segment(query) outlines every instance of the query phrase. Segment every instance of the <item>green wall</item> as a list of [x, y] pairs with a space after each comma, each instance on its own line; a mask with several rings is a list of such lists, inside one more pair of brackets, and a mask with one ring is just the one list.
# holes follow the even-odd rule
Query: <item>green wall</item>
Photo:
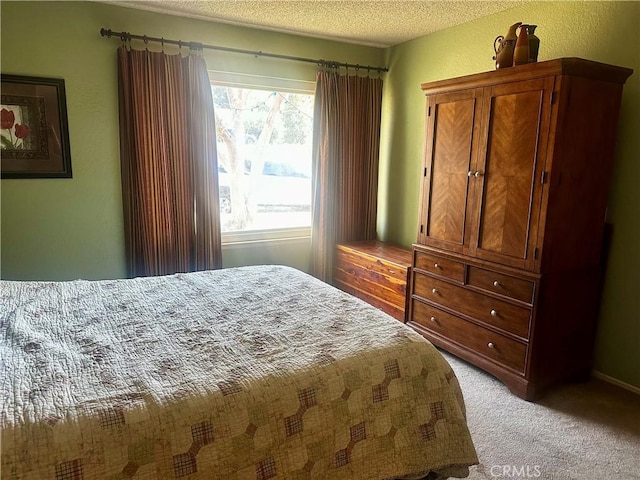
[[[91, 2], [19, 2], [1, 1], [1, 72], [6, 73], [64, 78], [66, 87], [73, 179], [1, 180], [1, 278], [6, 279], [28, 279], [51, 280], [116, 278], [125, 276], [124, 238], [120, 180], [116, 54], [119, 41], [101, 37], [99, 32], [102, 27], [139, 34], [311, 58], [326, 59], [365, 65], [383, 65], [384, 51], [380, 49], [282, 34], [165, 15]], [[207, 50], [205, 54], [210, 69], [314, 81], [317, 67], [311, 64]], [[265, 263], [284, 263], [299, 267], [308, 265], [308, 240], [289, 244], [256, 244], [259, 253], [246, 249], [230, 248], [223, 253], [225, 267], [252, 263], [261, 257]]]
[[640, 388], [640, 190], [638, 186], [640, 147], [640, 2], [535, 2], [404, 43], [388, 50], [387, 62], [390, 68], [385, 87], [383, 103], [378, 223], [378, 233], [382, 239], [409, 246], [417, 237], [419, 179], [423, 150], [424, 108], [425, 102], [420, 83], [495, 69], [492, 58], [494, 37], [506, 33], [508, 26], [518, 21], [540, 25], [535, 33], [541, 40], [539, 61], [562, 57], [580, 57], [632, 68], [635, 72], [625, 84], [608, 220], [614, 224], [614, 234], [603, 297], [596, 351], [596, 369], [600, 372]]

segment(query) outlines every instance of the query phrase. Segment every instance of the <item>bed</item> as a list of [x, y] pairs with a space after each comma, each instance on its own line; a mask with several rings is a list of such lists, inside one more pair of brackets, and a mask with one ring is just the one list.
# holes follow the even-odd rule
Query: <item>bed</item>
[[1, 479], [76, 480], [111, 479], [290, 479], [373, 480], [377, 479], [464, 476], [478, 459], [466, 424], [464, 403], [456, 376], [440, 353], [418, 334], [370, 305], [291, 267], [257, 266], [122, 280], [52, 282], [2, 281], [1, 341]]

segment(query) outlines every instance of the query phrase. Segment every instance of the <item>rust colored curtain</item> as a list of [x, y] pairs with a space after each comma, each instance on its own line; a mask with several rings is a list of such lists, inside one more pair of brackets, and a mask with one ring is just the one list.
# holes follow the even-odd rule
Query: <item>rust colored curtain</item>
[[130, 50], [121, 46], [118, 51], [121, 161], [124, 211], [128, 272], [130, 276], [147, 276], [219, 268], [221, 264], [221, 238], [218, 199], [217, 160], [213, 103], [206, 65], [201, 55], [193, 54], [186, 57], [156, 52]]
[[341, 75], [333, 71], [320, 71], [317, 76], [314, 112], [312, 217], [312, 259], [311, 272], [323, 281], [330, 282], [333, 274], [335, 244], [339, 242], [376, 239], [377, 195], [380, 127], [382, 90], [382, 80], [378, 78], [362, 77], [355, 75]]

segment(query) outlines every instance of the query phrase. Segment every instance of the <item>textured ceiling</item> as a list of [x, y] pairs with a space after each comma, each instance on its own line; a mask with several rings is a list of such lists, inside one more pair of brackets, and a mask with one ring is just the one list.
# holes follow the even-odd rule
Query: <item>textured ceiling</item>
[[529, 0], [471, 1], [436, 1], [414, 0], [395, 1], [357, 0], [344, 1], [340, 0], [218, 0], [214, 1], [196, 0], [146, 0], [128, 1], [117, 0], [104, 2], [122, 6], [245, 26], [379, 47], [387, 47], [440, 30], [520, 5]]

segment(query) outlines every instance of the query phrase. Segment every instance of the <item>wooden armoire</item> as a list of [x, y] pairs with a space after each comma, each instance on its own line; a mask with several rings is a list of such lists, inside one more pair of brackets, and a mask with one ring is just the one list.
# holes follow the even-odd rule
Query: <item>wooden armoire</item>
[[426, 96], [426, 129], [417, 243], [413, 245], [413, 258], [407, 323], [434, 344], [497, 376], [515, 394], [530, 401], [550, 385], [572, 379], [586, 379], [590, 374], [603, 270], [603, 237], [623, 85], [633, 70], [576, 58], [563, 58], [423, 84], [422, 88]]

